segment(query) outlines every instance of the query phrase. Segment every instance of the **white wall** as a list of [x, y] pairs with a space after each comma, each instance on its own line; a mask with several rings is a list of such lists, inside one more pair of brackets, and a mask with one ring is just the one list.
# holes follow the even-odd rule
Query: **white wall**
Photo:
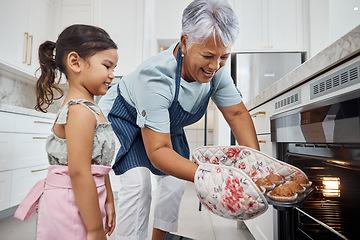
[[324, 47], [329, 45], [329, 22], [328, 24], [329, 18], [329, 0], [317, 0], [315, 1], [309, 1], [309, 8], [310, 28], [309, 26], [310, 32], [310, 39], [311, 37], [309, 56], [313, 56], [320, 52]]
[[134, 0], [130, 1], [126, 0], [101, 0], [99, 6], [100, 9], [95, 9], [101, 17], [99, 18], [100, 22], [94, 22], [94, 24], [99, 26], [106, 30], [117, 44], [118, 45], [119, 59], [117, 66], [115, 70], [115, 74], [120, 76], [128, 74], [135, 70], [135, 68], [143, 61], [144, 21], [145, 16], [144, 1], [146, 0]]
[[360, 8], [360, 0], [318, 0], [314, 1], [309, 1], [310, 23], [310, 57], [312, 57], [343, 36], [360, 24], [360, 10], [354, 11], [354, 7]]
[[360, 0], [329, 0], [329, 42], [332, 43], [337, 40], [360, 24], [360, 10], [354, 11], [354, 7], [360, 8]]
[[155, 0], [145, 0], [144, 5], [144, 28], [143, 53], [143, 59], [146, 59], [156, 54], [157, 44], [155, 37]]

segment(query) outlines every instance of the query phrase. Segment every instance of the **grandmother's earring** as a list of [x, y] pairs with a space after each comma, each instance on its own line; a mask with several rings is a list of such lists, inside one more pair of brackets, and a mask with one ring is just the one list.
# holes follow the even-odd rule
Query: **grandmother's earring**
[[184, 56], [183, 52], [181, 55], [182, 59]]

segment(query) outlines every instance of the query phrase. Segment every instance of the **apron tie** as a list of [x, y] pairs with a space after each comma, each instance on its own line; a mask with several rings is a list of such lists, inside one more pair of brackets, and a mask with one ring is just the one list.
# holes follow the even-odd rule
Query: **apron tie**
[[[40, 199], [45, 190], [49, 188], [66, 188], [71, 189], [72, 187], [71, 180], [68, 174], [68, 166], [60, 165], [53, 165], [48, 168], [48, 173], [46, 178], [41, 180], [37, 182], [26, 196], [18, 207], [14, 215], [14, 217], [24, 221], [30, 218], [35, 212], [37, 210]], [[110, 172], [111, 167], [99, 165], [91, 165], [91, 171], [93, 175], [95, 183], [97, 188], [105, 185], [105, 180], [104, 176]]]

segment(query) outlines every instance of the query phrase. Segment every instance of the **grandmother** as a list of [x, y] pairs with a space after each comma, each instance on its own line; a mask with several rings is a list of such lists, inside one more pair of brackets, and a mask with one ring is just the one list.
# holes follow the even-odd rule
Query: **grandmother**
[[183, 128], [198, 121], [205, 114], [210, 97], [222, 113], [239, 144], [253, 148], [259, 149], [258, 143], [251, 117], [243, 103], [241, 94], [234, 84], [229, 72], [224, 67], [230, 55], [231, 48], [238, 34], [238, 22], [236, 16], [226, 0], [193, 0], [182, 13], [182, 30], [180, 42], [174, 44], [168, 49], [144, 61], [135, 71], [123, 77], [117, 87], [112, 87], [100, 101], [99, 105], [107, 116], [121, 144], [113, 169], [116, 175], [120, 175], [121, 186], [119, 192], [117, 210], [117, 239], [146, 239], [151, 201], [151, 173], [157, 177], [157, 191], [154, 212], [153, 234], [151, 239], [162, 239], [166, 232], [177, 232], [179, 206], [185, 185], [185, 180], [192, 182], [198, 166], [189, 159], [189, 149]]

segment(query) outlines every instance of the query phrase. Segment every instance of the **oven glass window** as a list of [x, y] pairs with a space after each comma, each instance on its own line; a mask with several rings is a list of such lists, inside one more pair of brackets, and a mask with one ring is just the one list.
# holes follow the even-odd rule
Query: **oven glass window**
[[[304, 214], [299, 213], [298, 225], [301, 231], [315, 239], [335, 239], [338, 237], [344, 236], [349, 239], [360, 239], [360, 208], [359, 204], [360, 200], [360, 150], [355, 146], [319, 146], [308, 144], [288, 144], [285, 156], [285, 161], [300, 168], [307, 174], [315, 189], [313, 193], [305, 203], [299, 208]], [[327, 226], [325, 227], [311, 219], [313, 218]], [[330, 158], [331, 155], [336, 155], [338, 158]], [[328, 232], [327, 236], [324, 232]]]

